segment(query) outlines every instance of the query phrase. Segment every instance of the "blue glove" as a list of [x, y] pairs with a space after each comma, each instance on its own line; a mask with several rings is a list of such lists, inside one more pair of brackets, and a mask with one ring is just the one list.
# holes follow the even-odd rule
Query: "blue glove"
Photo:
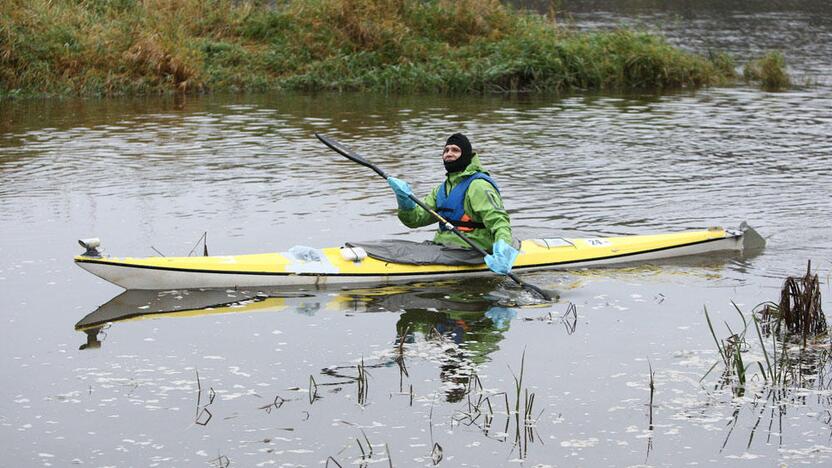
[[484, 315], [491, 320], [494, 326], [498, 330], [508, 330], [509, 322], [517, 316], [517, 312], [513, 309], [501, 307], [493, 307], [486, 311]]
[[409, 185], [404, 181], [391, 176], [387, 178], [388, 183], [395, 193], [399, 209], [404, 210], [410, 210], [416, 207], [416, 203], [408, 197], [413, 194], [413, 193]]
[[511, 270], [511, 268], [519, 252], [503, 240], [499, 239], [493, 245], [492, 250], [492, 254], [485, 256], [484, 260], [488, 267], [494, 272], [501, 275], [507, 275]]

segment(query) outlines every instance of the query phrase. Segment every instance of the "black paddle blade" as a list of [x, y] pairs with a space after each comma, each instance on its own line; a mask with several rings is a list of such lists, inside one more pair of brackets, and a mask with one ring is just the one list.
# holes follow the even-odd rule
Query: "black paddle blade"
[[533, 292], [537, 294], [541, 298], [545, 301], [550, 302], [556, 302], [559, 298], [557, 294], [553, 296], [549, 293], [538, 287], [525, 282], [521, 285], [525, 289]]
[[320, 141], [333, 150], [347, 158], [355, 162], [371, 169], [377, 173], [380, 176], [387, 179], [387, 174], [382, 170], [353, 151], [341, 143], [324, 135], [317, 133], [313, 133]]
[[521, 280], [515, 275], [513, 273], [509, 273], [507, 276], [514, 281], [520, 286], [525, 289], [537, 295], [542, 299], [548, 302], [553, 302], [558, 300], [559, 298], [557, 294], [553, 297], [552, 295], [540, 288], [534, 285], [528, 283]]

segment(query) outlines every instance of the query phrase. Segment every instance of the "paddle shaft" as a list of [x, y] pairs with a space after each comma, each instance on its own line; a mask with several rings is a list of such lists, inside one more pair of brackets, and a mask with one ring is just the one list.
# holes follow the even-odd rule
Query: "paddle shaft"
[[[324, 144], [335, 151], [351, 160], [371, 169], [375, 172], [382, 178], [386, 180], [389, 176], [379, 167], [344, 146], [338, 142], [315, 132], [315, 136]], [[408, 197], [420, 207], [429, 213], [447, 229], [450, 230], [473, 249], [479, 253], [484, 257], [489, 255], [484, 249], [475, 243], [464, 234], [455, 226], [411, 193]], [[510, 272], [506, 275], [521, 287], [539, 294], [543, 298], [548, 301], [552, 300], [551, 296], [538, 287], [530, 284], [523, 281], [514, 274]]]
[[[413, 194], [409, 194], [410, 199], [423, 209], [431, 214], [436, 219], [445, 226], [445, 228], [453, 232], [473, 249], [479, 253], [484, 257], [488, 255], [486, 251], [460, 231], [459, 229], [426, 205]], [[551, 297], [541, 289], [523, 281], [513, 273], [509, 272], [507, 276], [523, 288], [530, 290], [538, 294], [547, 301], [552, 301]]]

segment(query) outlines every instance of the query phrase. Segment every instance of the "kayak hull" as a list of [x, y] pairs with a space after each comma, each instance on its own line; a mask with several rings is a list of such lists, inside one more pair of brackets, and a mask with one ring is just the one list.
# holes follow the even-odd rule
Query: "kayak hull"
[[[362, 283], [381, 284], [493, 276], [486, 266], [411, 265], [381, 261], [369, 257], [356, 261], [346, 258], [338, 248], [320, 249], [321, 257], [311, 260], [297, 259], [287, 252], [236, 256], [116, 258], [83, 255], [75, 257], [76, 264], [91, 273], [126, 289], [144, 289], [148, 290], [214, 288], [303, 286], [332, 286]], [[512, 271], [516, 273], [609, 266], [718, 252], [747, 250], [749, 237], [762, 240], [754, 230], [744, 225], [738, 230], [724, 230], [719, 228], [681, 233], [603, 238], [551, 239], [524, 240]]]

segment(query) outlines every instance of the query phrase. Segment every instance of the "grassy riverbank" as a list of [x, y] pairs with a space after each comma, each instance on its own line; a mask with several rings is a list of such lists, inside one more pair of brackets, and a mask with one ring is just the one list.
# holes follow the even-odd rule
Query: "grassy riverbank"
[[644, 32], [625, 30], [582, 34], [556, 25], [554, 21], [541, 15], [516, 11], [495, 0], [428, 1], [410, 0], [290, 0], [286, 1], [176, 0], [6, 0], [0, 4], [0, 95], [109, 95], [184, 92], [288, 90], [297, 91], [350, 90], [381, 92], [481, 93], [511, 91], [556, 91], [580, 89], [658, 89], [721, 84], [735, 78], [733, 61], [724, 55], [708, 58], [689, 53], [667, 44], [663, 38]]

